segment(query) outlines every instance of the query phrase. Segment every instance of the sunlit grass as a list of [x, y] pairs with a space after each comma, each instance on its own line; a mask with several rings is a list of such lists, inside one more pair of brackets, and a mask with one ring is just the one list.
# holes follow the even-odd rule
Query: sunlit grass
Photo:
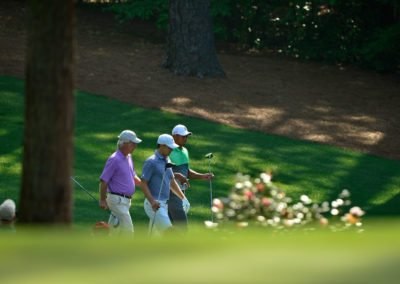
[[[117, 135], [124, 129], [133, 129], [143, 141], [134, 153], [135, 170], [140, 174], [144, 160], [154, 152], [158, 135], [162, 133], [169, 133], [175, 124], [184, 123], [194, 134], [188, 142], [192, 168], [200, 172], [208, 172], [208, 162], [204, 157], [205, 153], [214, 152], [214, 158], [211, 165], [216, 177], [212, 184], [214, 197], [226, 196], [234, 182], [234, 176], [238, 172], [255, 176], [267, 169], [273, 169], [275, 184], [287, 191], [287, 195], [297, 198], [302, 194], [307, 194], [317, 202], [333, 199], [344, 187], [351, 191], [353, 204], [361, 207], [367, 211], [366, 218], [376, 214], [399, 215], [400, 169], [400, 161], [390, 160], [316, 143], [300, 141], [254, 131], [248, 131], [189, 117], [156, 110], [140, 108], [108, 98], [77, 91], [76, 98], [75, 150], [74, 177], [97, 198], [98, 180], [107, 158], [116, 148]], [[19, 197], [23, 136], [23, 82], [14, 78], [0, 77], [0, 200], [9, 197], [18, 201]], [[210, 217], [210, 194], [208, 182], [193, 180], [187, 194], [192, 206], [189, 217], [191, 224], [201, 223]], [[96, 203], [79, 188], [74, 185], [74, 223], [83, 226], [102, 220], [107, 220], [107, 213], [99, 209]], [[143, 196], [139, 188], [133, 199], [131, 212], [135, 225], [147, 224], [148, 219], [143, 210]]]

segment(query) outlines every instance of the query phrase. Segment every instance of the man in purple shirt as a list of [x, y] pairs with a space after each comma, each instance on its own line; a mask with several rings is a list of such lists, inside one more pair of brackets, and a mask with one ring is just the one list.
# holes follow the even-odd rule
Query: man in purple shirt
[[105, 210], [110, 209], [111, 212], [109, 220], [110, 227], [119, 227], [122, 231], [133, 232], [133, 225], [129, 210], [131, 205], [131, 198], [135, 191], [135, 185], [140, 185], [141, 181], [139, 177], [136, 174], [131, 156], [131, 154], [142, 140], [138, 138], [134, 132], [130, 130], [124, 130], [118, 137], [119, 139], [117, 144], [118, 148], [108, 159], [100, 177], [100, 186], [99, 184], [100, 197], [99, 206]]

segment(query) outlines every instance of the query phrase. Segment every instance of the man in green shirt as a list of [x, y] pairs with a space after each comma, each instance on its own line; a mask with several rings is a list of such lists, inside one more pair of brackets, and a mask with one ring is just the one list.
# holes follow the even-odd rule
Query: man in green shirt
[[[172, 133], [175, 142], [179, 147], [175, 148], [170, 155], [170, 159], [175, 165], [173, 168], [174, 175], [183, 193], [189, 186], [189, 179], [195, 179], [210, 180], [215, 176], [211, 173], [199, 173], [191, 169], [189, 165], [189, 155], [188, 151], [184, 146], [187, 142], [188, 137], [193, 133], [188, 131], [187, 127], [181, 124], [178, 124], [173, 128]], [[174, 224], [184, 229], [187, 229], [187, 212], [184, 211], [182, 205], [182, 200], [171, 192], [168, 204], [168, 213], [171, 220]]]

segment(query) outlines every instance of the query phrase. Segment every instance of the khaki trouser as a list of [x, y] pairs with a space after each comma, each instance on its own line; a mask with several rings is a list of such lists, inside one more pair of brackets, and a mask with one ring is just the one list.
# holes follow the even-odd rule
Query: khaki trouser
[[131, 233], [134, 232], [134, 228], [129, 210], [131, 205], [131, 199], [112, 194], [108, 193], [106, 201], [108, 206], [111, 212], [109, 220], [109, 224], [111, 228], [119, 229], [121, 232], [127, 232]]

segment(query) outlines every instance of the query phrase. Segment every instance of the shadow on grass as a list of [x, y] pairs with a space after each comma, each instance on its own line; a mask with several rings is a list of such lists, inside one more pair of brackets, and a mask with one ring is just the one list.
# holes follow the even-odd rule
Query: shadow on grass
[[[399, 215], [398, 206], [400, 187], [400, 161], [389, 160], [329, 146], [286, 138], [254, 131], [243, 130], [209, 122], [201, 119], [174, 114], [152, 109], [143, 109], [103, 97], [80, 92], [76, 92], [75, 153], [74, 176], [97, 197], [99, 176], [109, 155], [116, 150], [117, 135], [124, 129], [133, 129], [143, 141], [133, 155], [136, 171], [140, 176], [143, 163], [147, 157], [153, 154], [158, 135], [170, 132], [174, 125], [181, 123], [186, 125], [195, 134], [189, 138], [187, 146], [190, 152], [191, 168], [200, 172], [208, 172], [208, 162], [204, 157], [205, 153], [213, 152], [212, 170], [216, 176], [213, 182], [213, 197], [226, 196], [234, 183], [234, 176], [238, 172], [255, 176], [267, 169], [275, 169], [273, 180], [295, 199], [302, 194], [308, 194], [316, 201], [332, 200], [344, 187], [351, 191], [353, 204], [365, 207], [370, 215]], [[0, 187], [1, 196], [9, 196], [18, 200], [20, 172], [6, 170], [21, 161], [23, 129], [23, 83], [19, 80], [7, 77], [0, 77], [0, 114], [1, 118], [0, 141], [2, 146], [0, 171], [2, 176]], [[74, 219], [76, 223], [91, 223], [101, 220], [107, 220], [106, 214], [83, 192], [75, 187], [74, 196]], [[188, 193], [192, 206], [207, 209], [210, 203], [210, 194], [208, 182], [193, 180]], [[149, 221], [143, 210], [143, 195], [138, 188], [134, 198], [131, 211], [134, 222], [145, 223]], [[208, 213], [194, 213], [189, 217], [196, 222], [208, 217]]]

